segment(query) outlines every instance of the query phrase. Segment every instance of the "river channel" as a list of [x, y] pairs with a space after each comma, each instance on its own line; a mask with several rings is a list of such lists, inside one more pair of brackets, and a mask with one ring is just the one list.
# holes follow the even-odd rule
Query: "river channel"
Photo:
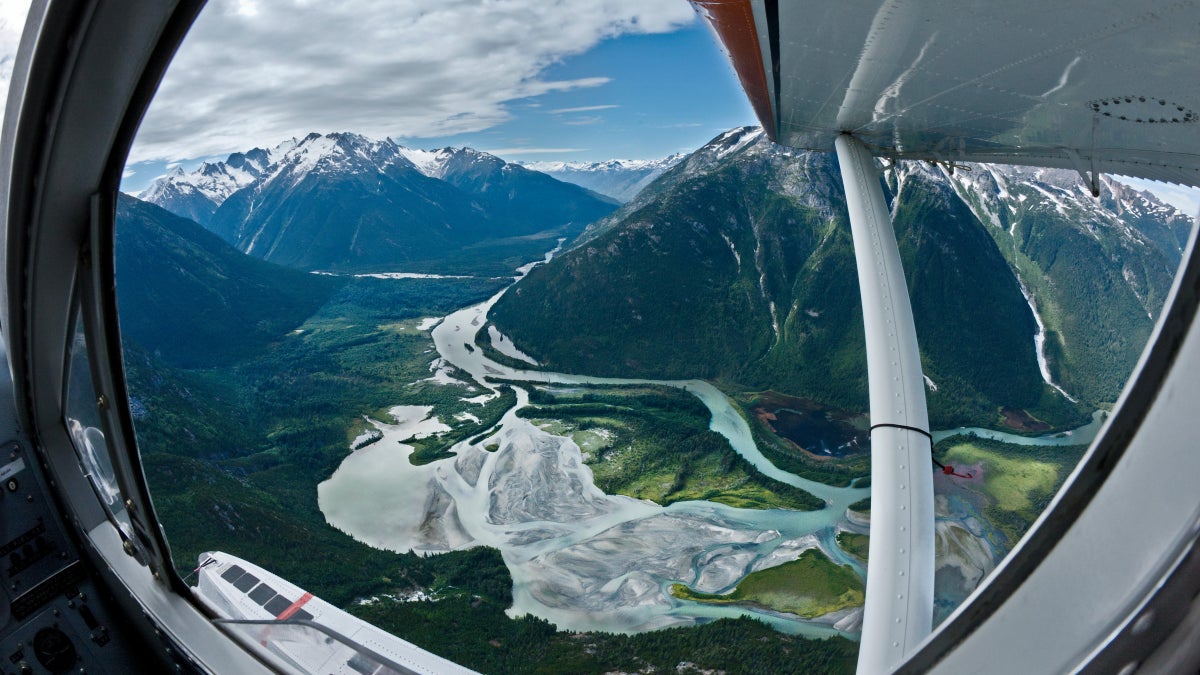
[[[840, 488], [809, 480], [775, 467], [757, 448], [745, 419], [723, 393], [705, 381], [608, 378], [518, 369], [491, 361], [473, 344], [500, 292], [489, 300], [447, 315], [430, 331], [440, 359], [469, 376], [476, 393], [493, 394], [498, 390], [487, 377], [526, 382], [536, 386], [648, 384], [681, 388], [696, 396], [712, 413], [711, 429], [727, 438], [734, 450], [766, 475], [809, 492], [828, 503], [825, 509], [807, 512], [741, 509], [705, 501], [679, 502], [667, 507], [598, 490], [578, 446], [570, 439], [548, 433], [514, 413], [529, 402], [527, 392], [517, 387], [518, 403], [486, 437], [452, 447], [455, 457], [420, 466], [411, 465], [409, 440], [438, 426], [424, 406], [401, 406], [393, 410], [395, 424], [373, 421], [383, 439], [349, 455], [332, 477], [318, 487], [319, 506], [329, 523], [371, 546], [396, 551], [439, 552], [479, 545], [498, 547], [513, 576], [515, 601], [509, 615], [534, 614], [567, 630], [633, 632], [745, 614], [767, 621], [782, 631], [814, 637], [857, 632], [860, 610], [806, 620], [754, 609], [707, 605], [673, 598], [668, 589], [672, 583], [685, 583], [702, 592], [727, 592], [749, 573], [797, 558], [805, 549], [817, 547], [837, 564], [848, 564], [864, 575], [863, 564], [843, 553], [833, 541], [839, 529], [865, 531], [863, 525], [846, 520], [847, 506], [869, 495], [870, 489]], [[1070, 440], [1079, 444], [1087, 432], [1081, 428]], [[533, 264], [520, 268], [518, 281]]]

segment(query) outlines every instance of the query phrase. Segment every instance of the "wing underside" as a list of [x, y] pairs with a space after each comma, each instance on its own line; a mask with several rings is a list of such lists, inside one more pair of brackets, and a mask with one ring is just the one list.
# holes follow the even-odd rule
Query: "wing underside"
[[693, 4], [708, 17], [726, 47], [764, 128], [778, 143], [803, 149], [832, 150], [834, 137], [847, 131], [864, 142], [877, 156], [954, 162], [971, 161], [1068, 168], [1084, 173], [1112, 173], [1200, 186], [1200, 84], [1193, 60], [1200, 44], [1196, 1], [1152, 0], [1141, 2], [950, 1], [888, 0], [881, 2], [781, 2], [777, 0], [695, 0]]

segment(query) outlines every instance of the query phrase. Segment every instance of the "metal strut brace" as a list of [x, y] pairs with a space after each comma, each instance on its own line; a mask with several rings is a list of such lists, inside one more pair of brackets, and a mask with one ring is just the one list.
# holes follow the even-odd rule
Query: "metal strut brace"
[[862, 142], [844, 133], [835, 142], [848, 208], [858, 272], [866, 338], [870, 402], [872, 457], [872, 505], [865, 609], [857, 673], [875, 675], [893, 670], [930, 633], [932, 624], [934, 573], [934, 506], [928, 414], [914, 322], [899, 252], [875, 160]]

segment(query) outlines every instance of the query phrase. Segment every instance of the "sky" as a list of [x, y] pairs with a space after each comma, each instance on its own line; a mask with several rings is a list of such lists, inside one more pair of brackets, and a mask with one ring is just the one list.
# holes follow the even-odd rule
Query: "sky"
[[422, 149], [464, 145], [494, 153], [509, 161], [647, 159], [693, 150], [730, 127], [757, 123], [732, 70], [707, 27], [685, 0], [345, 0], [335, 3], [300, 0], [211, 0], [184, 41], [143, 123], [133, 149], [123, 189], [135, 191], [176, 162], [185, 166], [316, 132], [350, 131]]
[[[267, 147], [313, 132], [351, 131], [421, 149], [463, 145], [487, 151], [510, 161], [648, 159], [694, 150], [726, 129], [757, 122], [729, 64], [708, 29], [684, 0], [210, 0], [179, 50], [147, 114], [133, 148], [122, 188], [136, 193], [176, 164], [188, 168], [256, 147]], [[0, 94], [6, 91], [28, 0], [0, 0]], [[1200, 210], [1200, 190], [1129, 178], [1138, 189], [1149, 189], [1194, 217]]]
[[[15, 56], [18, 46], [21, 33], [30, 3], [29, 0], [0, 0], [0, 94], [4, 95], [0, 100], [7, 100], [7, 93]], [[3, 115], [3, 110], [0, 106], [0, 119]]]

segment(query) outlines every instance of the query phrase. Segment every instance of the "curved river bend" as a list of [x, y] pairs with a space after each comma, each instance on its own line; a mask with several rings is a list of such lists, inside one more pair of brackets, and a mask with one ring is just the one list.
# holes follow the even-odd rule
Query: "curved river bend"
[[[457, 457], [415, 467], [407, 459], [413, 448], [403, 442], [433, 428], [423, 406], [404, 406], [393, 409], [397, 424], [374, 422], [384, 439], [349, 455], [331, 478], [318, 486], [319, 505], [329, 523], [371, 546], [396, 551], [439, 552], [483, 544], [499, 548], [514, 579], [512, 616], [531, 614], [550, 620], [565, 630], [631, 632], [742, 615], [755, 616], [788, 633], [817, 637], [857, 630], [858, 610], [806, 621], [787, 615], [679, 600], [669, 595], [669, 584], [681, 582], [707, 593], [729, 591], [748, 573], [794, 559], [807, 548], [818, 547], [836, 563], [851, 565], [862, 575], [863, 567], [834, 544], [837, 529], [863, 529], [845, 520], [847, 506], [869, 495], [869, 488], [836, 488], [776, 468], [758, 450], [745, 420], [721, 391], [701, 380], [663, 381], [597, 377], [516, 369], [488, 360], [479, 349], [468, 350], [501, 292], [487, 301], [449, 314], [431, 332], [440, 358], [471, 376], [475, 384], [495, 392], [487, 377], [554, 385], [652, 384], [682, 388], [700, 399], [713, 415], [710, 428], [728, 439], [734, 450], [766, 475], [812, 493], [827, 503], [826, 509], [810, 512], [740, 509], [706, 501], [680, 502], [667, 507], [618, 495], [608, 495], [596, 488], [578, 446], [571, 439], [549, 434], [514, 413], [528, 403], [528, 393], [517, 387], [518, 403], [480, 443], [461, 442], [452, 448]], [[520, 278], [533, 264], [519, 270]]]

